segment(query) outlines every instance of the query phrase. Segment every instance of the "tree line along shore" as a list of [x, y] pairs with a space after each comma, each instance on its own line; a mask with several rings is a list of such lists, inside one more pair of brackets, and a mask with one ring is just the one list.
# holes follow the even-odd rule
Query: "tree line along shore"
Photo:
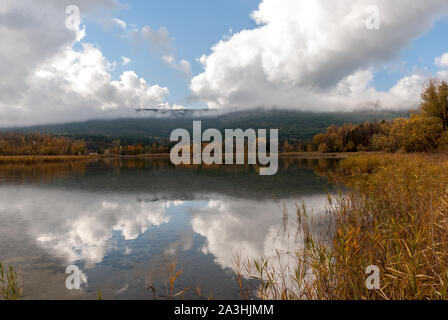
[[[374, 152], [375, 151], [412, 153], [413, 152], [443, 152], [448, 151], [448, 82], [430, 78], [421, 95], [421, 106], [406, 118], [399, 118], [388, 121], [376, 121], [359, 124], [347, 124], [338, 127], [333, 125], [327, 128], [326, 132], [317, 135], [309, 141], [292, 142], [286, 138], [280, 141], [279, 153], [300, 156], [308, 156], [308, 152], [323, 155], [330, 153]], [[93, 150], [84, 139], [75, 139], [65, 136], [56, 136], [39, 132], [24, 134], [17, 132], [0, 133], [0, 156], [96, 156], [110, 156], [114, 155], [127, 156], [168, 154], [175, 143], [167, 141], [149, 145], [144, 143], [130, 144], [117, 140], [97, 146]], [[203, 143], [203, 148], [208, 144]]]

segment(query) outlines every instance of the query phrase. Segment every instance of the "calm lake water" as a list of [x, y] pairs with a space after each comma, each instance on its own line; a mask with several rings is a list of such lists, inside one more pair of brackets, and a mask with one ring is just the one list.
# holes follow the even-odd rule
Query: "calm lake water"
[[[296, 206], [304, 202], [314, 215], [324, 215], [328, 193], [335, 192], [334, 187], [319, 174], [336, 165], [336, 160], [281, 160], [279, 171], [275, 176], [259, 176], [256, 166], [174, 167], [166, 160], [130, 159], [24, 166], [0, 166], [0, 261], [14, 265], [21, 274], [25, 299], [96, 299], [100, 287], [105, 299], [153, 299], [152, 291], [145, 291], [146, 284], [153, 284], [160, 296], [167, 293], [167, 265], [174, 261], [184, 270], [176, 284], [176, 290], [199, 286], [204, 296], [212, 295], [216, 299], [240, 299], [239, 290], [235, 278], [233, 261], [235, 254], [256, 258], [274, 256], [277, 250], [291, 253], [301, 240], [297, 230]], [[86, 282], [79, 291], [66, 289], [65, 282], [68, 276], [65, 272], [67, 265], [76, 265], [81, 269]], [[199, 298], [195, 290], [186, 292], [185, 298]]]

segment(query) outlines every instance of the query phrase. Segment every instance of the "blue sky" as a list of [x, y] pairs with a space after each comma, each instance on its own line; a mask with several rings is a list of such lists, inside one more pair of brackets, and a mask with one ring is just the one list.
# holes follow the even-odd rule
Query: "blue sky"
[[[448, 0], [428, 0], [421, 2], [406, 0], [252, 0], [150, 0], [48, 0], [43, 4], [34, 0], [1, 0], [0, 5], [0, 37], [3, 41], [0, 56], [0, 126], [11, 126], [78, 121], [95, 119], [145, 116], [134, 111], [141, 107], [166, 109], [195, 107], [219, 109], [224, 112], [257, 108], [276, 108], [318, 112], [363, 110], [372, 108], [410, 110], [418, 107], [422, 88], [429, 78], [435, 76], [448, 81]], [[67, 8], [74, 5], [80, 9], [81, 25], [67, 28]], [[122, 64], [122, 57], [130, 58], [130, 63]], [[374, 20], [379, 25], [371, 28], [368, 23]]]
[[[183, 75], [164, 64], [159, 53], [148, 50], [147, 46], [135, 46], [127, 39], [123, 37], [123, 32], [118, 27], [107, 31], [101, 24], [86, 21], [87, 35], [84, 41], [93, 43], [98, 46], [109, 61], [120, 61], [122, 56], [129, 57], [132, 62], [126, 66], [119, 66], [112, 73], [116, 80], [123, 71], [129, 69], [136, 70], [138, 74], [149, 82], [158, 84], [169, 88], [171, 94], [167, 99], [168, 103], [196, 107], [206, 107], [206, 103], [189, 100], [191, 93], [189, 86], [192, 77], [202, 72], [203, 68], [197, 59], [203, 55], [210, 55], [212, 46], [231, 32], [235, 33], [245, 29], [253, 29], [257, 27], [250, 14], [259, 7], [260, 0], [236, 0], [216, 1], [204, 0], [186, 1], [176, 0], [154, 1], [129, 0], [120, 2], [124, 7], [116, 13], [116, 17], [126, 22], [128, 26], [140, 29], [146, 25], [157, 31], [161, 27], [166, 27], [174, 41], [174, 52], [178, 58], [187, 59], [191, 64], [192, 72], [190, 76]], [[400, 79], [417, 71], [426, 70], [433, 73], [438, 70], [433, 60], [448, 51], [448, 46], [445, 35], [448, 34], [448, 21], [446, 17], [437, 21], [434, 27], [422, 36], [415, 39], [406, 47], [401, 50], [395, 59], [386, 62], [381, 66], [376, 66], [372, 85], [379, 91], [386, 91], [392, 88]]]
[[439, 57], [448, 51], [448, 43], [447, 39], [448, 31], [448, 18], [443, 18], [436, 22], [433, 28], [428, 32], [422, 36], [414, 40], [408, 47], [404, 48], [399, 56], [394, 60], [387, 64], [389, 66], [389, 70], [379, 70], [375, 75], [374, 85], [380, 90], [388, 90], [400, 79], [404, 76], [410, 74], [415, 68], [426, 69], [430, 72], [435, 73], [438, 69], [434, 62], [435, 57]]
[[[161, 27], [166, 27], [174, 41], [175, 51], [178, 56], [191, 62], [193, 75], [202, 72], [202, 66], [195, 60], [206, 54], [211, 54], [211, 47], [231, 31], [236, 32], [245, 29], [251, 29], [256, 27], [255, 22], [250, 18], [250, 14], [258, 7], [259, 0], [235, 0], [217, 1], [203, 0], [187, 1], [177, 0], [149, 1], [133, 0], [133, 1], [120, 2], [127, 7], [119, 11], [115, 16], [123, 21], [140, 29], [147, 25], [157, 30]], [[120, 61], [122, 56], [128, 57], [132, 60], [129, 65], [118, 67], [113, 73], [115, 80], [124, 71], [128, 69], [137, 70], [138, 74], [149, 82], [169, 87], [171, 94], [167, 99], [170, 103], [174, 103], [196, 107], [205, 107], [204, 103], [190, 101], [189, 77], [185, 77], [163, 63], [160, 55], [152, 52], [145, 46], [136, 47], [130, 43], [129, 39], [123, 38], [123, 32], [116, 28], [112, 30], [105, 30], [99, 23], [91, 23], [87, 21], [86, 26], [87, 34], [84, 40], [100, 47], [103, 53], [109, 61]]]

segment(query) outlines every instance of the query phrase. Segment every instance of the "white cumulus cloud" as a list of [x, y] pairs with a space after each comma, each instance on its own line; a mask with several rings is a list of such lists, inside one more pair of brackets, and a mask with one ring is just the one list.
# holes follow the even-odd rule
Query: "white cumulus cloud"
[[[397, 83], [397, 87], [387, 92], [379, 92], [372, 87], [374, 69], [399, 56], [400, 51], [414, 39], [428, 31], [436, 20], [448, 12], [448, 3], [444, 0], [431, 0], [410, 5], [408, 0], [373, 0], [368, 2], [357, 0], [328, 1], [324, 0], [263, 0], [252, 16], [259, 27], [249, 30], [244, 30], [222, 40], [213, 47], [211, 54], [200, 59], [205, 71], [193, 78], [190, 85], [193, 95], [213, 108], [273, 106], [320, 111], [350, 109], [375, 106], [394, 108], [409, 108], [418, 103], [410, 88], [421, 88], [420, 75], [411, 75]], [[380, 30], [369, 30], [366, 26], [366, 20], [370, 17], [372, 4], [379, 8]], [[402, 96], [407, 90], [411, 96]]]
[[167, 66], [179, 72], [184, 75], [189, 75], [191, 72], [191, 66], [190, 62], [184, 59], [177, 60], [175, 53], [174, 55], [175, 48], [174, 43], [174, 39], [171, 37], [167, 28], [163, 26], [156, 30], [148, 26], [144, 26], [141, 30], [135, 29], [128, 34], [133, 41], [137, 44], [141, 44], [143, 43], [148, 45], [150, 51], [152, 51], [161, 54], [163, 63]]
[[122, 65], [124, 66], [128, 65], [131, 61], [131, 59], [127, 57], [122, 56], [121, 58], [122, 60]]
[[113, 22], [119, 27], [123, 29], [125, 29], [127, 27], [127, 23], [124, 21], [118, 18], [113, 18]]
[[437, 57], [435, 60], [435, 64], [440, 67], [443, 68], [448, 68], [448, 53], [444, 53], [441, 57]]
[[166, 65], [178, 71], [183, 74], [187, 75], [191, 73], [191, 66], [190, 62], [184, 59], [181, 59], [178, 63], [175, 58], [172, 54], [168, 54], [170, 55], [163, 55], [162, 59]]
[[[81, 25], [78, 30], [67, 29], [65, 22], [67, 15], [65, 10], [71, 1], [33, 1], [27, 0], [19, 1], [5, 0], [0, 3], [0, 36], [3, 44], [0, 48], [0, 71], [3, 75], [0, 79], [0, 127], [86, 120], [94, 118], [106, 118], [122, 116], [135, 116], [135, 108], [145, 107], [156, 108], [173, 108], [165, 99], [169, 94], [168, 88], [149, 84], [133, 70], [122, 73], [118, 80], [114, 80], [110, 72], [115, 68], [115, 64], [108, 61], [99, 48], [82, 40], [85, 34], [85, 27]], [[115, 0], [101, 0], [85, 1], [78, 1], [82, 18], [93, 16], [98, 10], [104, 13], [111, 12], [119, 5]]]

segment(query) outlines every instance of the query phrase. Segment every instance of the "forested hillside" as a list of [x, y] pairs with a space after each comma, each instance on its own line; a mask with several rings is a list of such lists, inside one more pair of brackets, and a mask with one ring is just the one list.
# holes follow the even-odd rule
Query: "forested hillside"
[[44, 132], [72, 137], [78, 139], [86, 139], [89, 146], [104, 143], [110, 144], [115, 140], [119, 140], [123, 143], [130, 144], [144, 143], [150, 145], [154, 143], [165, 143], [174, 129], [181, 128], [191, 130], [193, 120], [201, 120], [203, 124], [203, 129], [210, 128], [222, 129], [240, 128], [244, 129], [251, 128], [257, 129], [262, 128], [269, 129], [278, 127], [281, 140], [287, 139], [292, 143], [312, 139], [314, 135], [325, 132], [326, 128], [332, 125], [342, 125], [346, 123], [358, 124], [367, 121], [373, 121], [390, 120], [398, 117], [407, 116], [409, 112], [377, 111], [373, 110], [360, 112], [334, 113], [318, 113], [277, 110], [266, 111], [260, 110], [252, 110], [241, 112], [232, 113], [216, 116], [208, 114], [195, 118], [191, 113], [182, 112], [181, 114], [172, 113], [171, 116], [157, 117], [153, 112], [148, 112], [148, 116], [143, 118], [107, 120], [100, 120], [54, 125], [48, 125], [8, 129], [8, 131], [17, 131], [25, 133], [38, 132]]

